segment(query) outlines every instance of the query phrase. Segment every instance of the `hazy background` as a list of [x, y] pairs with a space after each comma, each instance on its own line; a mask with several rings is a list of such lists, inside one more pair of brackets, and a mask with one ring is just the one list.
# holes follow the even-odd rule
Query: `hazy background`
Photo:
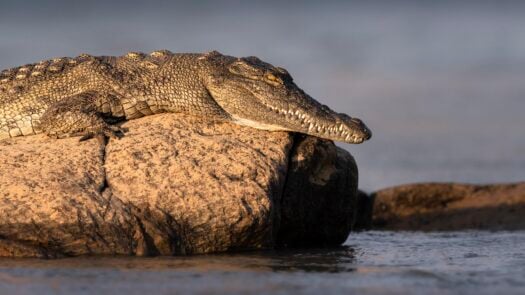
[[399, 183], [426, 181], [503, 182], [525, 180], [525, 5], [519, 1], [358, 1], [262, 1], [258, 3], [245, 1], [99, 1], [20, 1], [0, 1], [0, 69], [60, 56], [75, 56], [83, 52], [98, 55], [119, 55], [129, 51], [149, 51], [165, 48], [175, 52], [202, 52], [215, 49], [227, 54], [239, 56], [255, 55], [273, 64], [287, 68], [300, 87], [317, 99], [338, 111], [362, 118], [374, 132], [373, 140], [361, 145], [340, 145], [353, 153], [359, 165], [361, 186], [368, 191]]

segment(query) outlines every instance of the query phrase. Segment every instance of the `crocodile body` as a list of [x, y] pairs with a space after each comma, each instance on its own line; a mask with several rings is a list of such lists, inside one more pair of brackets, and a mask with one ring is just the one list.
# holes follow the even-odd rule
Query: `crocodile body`
[[83, 55], [73, 58], [57, 58], [2, 71], [0, 75], [0, 139], [35, 134], [43, 132], [52, 137], [82, 136], [86, 138], [101, 134], [113, 137], [122, 131], [112, 123], [121, 120], [131, 119], [162, 112], [182, 112], [204, 117], [228, 121], [265, 130], [282, 130], [302, 133], [333, 140], [351, 143], [359, 143], [370, 138], [371, 132], [360, 120], [333, 111], [316, 101], [299, 88], [284, 69], [270, 65], [254, 57], [239, 58], [223, 55], [215, 51], [203, 54], [184, 53], [177, 54], [163, 50], [145, 54], [132, 52], [120, 57]]

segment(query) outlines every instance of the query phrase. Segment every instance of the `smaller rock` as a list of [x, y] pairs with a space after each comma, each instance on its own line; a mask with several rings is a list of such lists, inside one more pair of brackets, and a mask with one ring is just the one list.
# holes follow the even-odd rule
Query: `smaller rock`
[[525, 181], [524, 183], [484, 185], [477, 185], [446, 183], [435, 183], [404, 185], [378, 191], [370, 196], [374, 199], [372, 225], [375, 229], [398, 230], [422, 230], [426, 231], [439, 230], [462, 230], [467, 229], [514, 230], [525, 229]]

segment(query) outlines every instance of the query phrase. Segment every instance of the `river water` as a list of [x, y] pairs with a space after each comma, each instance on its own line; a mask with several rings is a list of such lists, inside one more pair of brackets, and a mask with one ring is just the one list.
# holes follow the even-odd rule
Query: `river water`
[[473, 231], [441, 233], [373, 232], [352, 234], [343, 247], [331, 249], [316, 249], [296, 251], [278, 251], [223, 255], [206, 255], [190, 257], [130, 258], [76, 258], [53, 260], [20, 260], [0, 259], [0, 294], [141, 294], [313, 294], [495, 294], [523, 294], [525, 289], [525, 232], [493, 232]]

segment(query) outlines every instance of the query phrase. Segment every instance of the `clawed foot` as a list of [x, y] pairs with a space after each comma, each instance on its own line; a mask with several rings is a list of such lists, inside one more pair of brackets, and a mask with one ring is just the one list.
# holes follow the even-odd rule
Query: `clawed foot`
[[108, 125], [101, 129], [96, 131], [92, 131], [85, 134], [78, 140], [80, 141], [84, 141], [92, 138], [105, 139], [103, 140], [111, 138], [114, 139], [119, 139], [123, 137], [125, 132], [128, 130], [119, 126], [112, 125]]

